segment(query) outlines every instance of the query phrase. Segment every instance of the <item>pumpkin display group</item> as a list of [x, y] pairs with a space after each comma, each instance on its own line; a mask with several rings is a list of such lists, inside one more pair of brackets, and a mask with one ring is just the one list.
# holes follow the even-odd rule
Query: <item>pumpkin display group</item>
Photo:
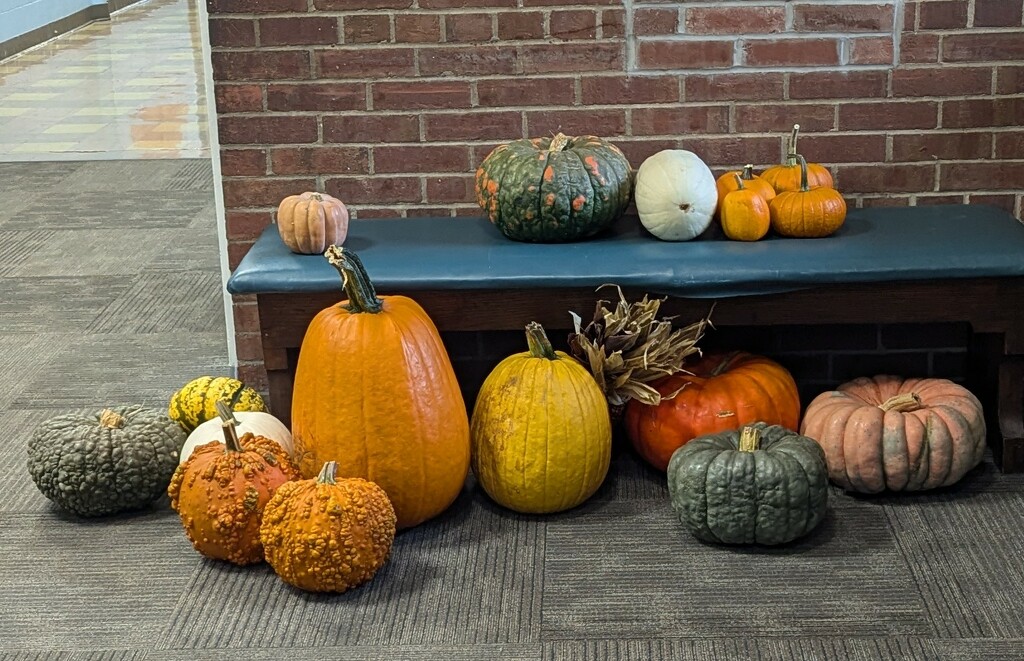
[[292, 252], [302, 254], [322, 254], [329, 245], [342, 245], [347, 237], [349, 222], [349, 212], [342, 201], [325, 193], [305, 192], [284, 198], [279, 205], [276, 216], [276, 224], [283, 242]]
[[637, 211], [642, 224], [653, 236], [666, 241], [685, 241], [693, 239], [703, 233], [711, 224], [717, 207], [718, 197], [714, 175], [705, 163], [693, 152], [675, 149], [661, 151], [646, 159], [637, 171], [635, 199]]
[[563, 242], [583, 239], [606, 229], [621, 215], [630, 202], [632, 189], [632, 172], [627, 158], [614, 144], [595, 136], [570, 137], [560, 133], [552, 137], [517, 140], [497, 147], [486, 157], [476, 171], [475, 188], [478, 203], [489, 220], [509, 239], [530, 242]]
[[190, 433], [205, 421], [218, 419], [217, 402], [226, 401], [231, 411], [267, 411], [267, 406], [258, 392], [237, 379], [229, 377], [216, 377], [204, 376], [192, 380], [171, 396], [167, 414], [182, 426], [185, 431]]

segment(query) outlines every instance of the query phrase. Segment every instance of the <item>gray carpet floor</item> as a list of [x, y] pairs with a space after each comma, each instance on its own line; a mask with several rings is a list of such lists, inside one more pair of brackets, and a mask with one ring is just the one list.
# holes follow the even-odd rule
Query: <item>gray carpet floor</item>
[[855, 497], [835, 492], [826, 521], [810, 537], [781, 549], [720, 548], [695, 541], [672, 517], [663, 478], [620, 449], [606, 483], [592, 500], [574, 511], [547, 517], [518, 516], [497, 507], [469, 482], [453, 508], [437, 519], [398, 536], [391, 560], [372, 583], [343, 595], [311, 595], [289, 588], [265, 565], [243, 569], [202, 559], [192, 550], [166, 500], [146, 512], [100, 520], [79, 520], [61, 513], [38, 493], [25, 471], [25, 444], [35, 424], [55, 413], [127, 402], [163, 406], [173, 390], [195, 375], [227, 372], [209, 163], [198, 161], [0, 163], [0, 436], [0, 659], [181, 659], [564, 660], [1021, 661], [1024, 653], [1024, 476], [1002, 476], [988, 460], [953, 489], [907, 496]]

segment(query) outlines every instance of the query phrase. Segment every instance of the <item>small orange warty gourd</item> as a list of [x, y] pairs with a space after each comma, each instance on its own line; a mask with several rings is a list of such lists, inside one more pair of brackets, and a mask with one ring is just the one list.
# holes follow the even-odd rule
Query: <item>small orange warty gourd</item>
[[225, 443], [211, 442], [196, 448], [188, 460], [177, 467], [168, 489], [172, 507], [180, 516], [186, 535], [198, 552], [207, 557], [245, 566], [262, 561], [264, 556], [259, 534], [262, 515], [266, 504], [280, 485], [300, 477], [298, 470], [279, 443], [268, 438], [246, 434], [238, 438], [230, 411], [222, 402], [216, 402], [224, 424]]
[[655, 407], [631, 398], [625, 409], [624, 424], [628, 437], [639, 454], [655, 468], [664, 471], [675, 451], [694, 438], [730, 430], [758, 421], [796, 430], [800, 415], [799, 395], [795, 381], [786, 369], [770, 359], [742, 352], [736, 352], [726, 355], [707, 354], [687, 369], [690, 373], [672, 375], [652, 384], [664, 398]]
[[781, 192], [769, 204], [772, 228], [778, 233], [784, 236], [802, 238], [819, 238], [828, 236], [836, 232], [844, 223], [847, 209], [845, 201], [840, 193], [834, 189], [825, 187], [809, 189], [807, 185], [806, 171], [806, 162], [802, 156], [798, 155], [802, 176], [800, 190]]
[[925, 490], [954, 484], [982, 461], [986, 443], [986, 424], [981, 403], [971, 392], [950, 380], [936, 378], [910, 379], [885, 375], [855, 379], [815, 398], [807, 408], [800, 433], [817, 441], [824, 450], [831, 480], [844, 489], [867, 493]]
[[354, 252], [331, 245], [325, 255], [342, 276], [348, 300], [322, 310], [310, 323], [302, 343], [295, 373], [292, 406], [293, 449], [304, 477], [313, 477], [326, 461], [336, 461], [339, 476], [358, 477], [377, 483], [385, 490], [397, 513], [399, 529], [414, 526], [443, 512], [461, 492], [469, 468], [470, 454], [469, 422], [466, 407], [447, 352], [431, 319], [415, 301], [405, 296], [378, 297], [361, 261]]
[[[801, 168], [798, 161], [797, 143], [799, 128], [799, 124], [795, 124], [788, 142], [787, 159], [786, 163], [770, 167], [761, 173], [760, 177], [771, 185], [776, 193], [800, 190], [802, 179]], [[807, 187], [813, 189], [821, 187], [833, 188], [833, 179], [828, 169], [817, 163], [809, 163], [807, 167]]]
[[746, 164], [742, 171], [729, 171], [720, 176], [716, 181], [716, 187], [718, 194], [718, 209], [720, 214], [725, 198], [728, 194], [741, 188], [751, 190], [758, 194], [767, 202], [776, 197], [776, 192], [772, 186], [760, 176], [753, 174], [753, 164]]
[[323, 193], [305, 192], [298, 195], [287, 196], [280, 204], [277, 213], [277, 226], [283, 242], [293, 252], [303, 254], [321, 254], [331, 244], [342, 245], [346, 239], [349, 223], [349, 213], [346, 206], [339, 199]]
[[770, 217], [769, 204], [760, 193], [751, 188], [747, 188], [738, 175], [733, 175], [739, 187], [726, 195], [720, 206], [720, 220], [724, 233], [731, 240], [756, 241], [764, 237], [770, 228]]
[[387, 496], [377, 484], [358, 478], [336, 479], [336, 462], [326, 462], [317, 478], [286, 483], [278, 490], [266, 507], [261, 528], [261, 537], [267, 561], [282, 580], [300, 589], [318, 592], [344, 592], [370, 580], [389, 558], [396, 531], [396, 514]]

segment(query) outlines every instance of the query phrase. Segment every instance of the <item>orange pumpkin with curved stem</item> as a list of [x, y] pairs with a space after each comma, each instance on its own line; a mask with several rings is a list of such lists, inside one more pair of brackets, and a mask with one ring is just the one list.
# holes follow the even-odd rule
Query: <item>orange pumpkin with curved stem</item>
[[738, 188], [727, 194], [722, 202], [720, 210], [721, 225], [726, 236], [731, 240], [754, 241], [764, 238], [770, 227], [770, 214], [768, 202], [754, 189], [746, 187], [738, 174], [734, 174]]
[[716, 181], [716, 188], [718, 192], [718, 208], [720, 212], [725, 199], [728, 194], [741, 188], [751, 190], [758, 194], [767, 202], [776, 197], [776, 192], [769, 182], [757, 175], [753, 174], [753, 164], [748, 164], [740, 171], [729, 171], [720, 176]]
[[[797, 143], [799, 130], [799, 124], [795, 124], [788, 140], [787, 159], [786, 163], [770, 167], [761, 173], [760, 177], [769, 183], [777, 194], [782, 192], [799, 190], [801, 186], [801, 170], [798, 159]], [[834, 187], [834, 181], [828, 169], [817, 163], [808, 163], [807, 168], [807, 186], [812, 189], [822, 187], [830, 188]]]
[[807, 177], [807, 165], [802, 155], [798, 155], [801, 172], [801, 186], [799, 190], [782, 192], [769, 203], [772, 229], [784, 236], [802, 238], [821, 238], [835, 233], [844, 223], [847, 209], [845, 201], [839, 192], [831, 188], [809, 188]]

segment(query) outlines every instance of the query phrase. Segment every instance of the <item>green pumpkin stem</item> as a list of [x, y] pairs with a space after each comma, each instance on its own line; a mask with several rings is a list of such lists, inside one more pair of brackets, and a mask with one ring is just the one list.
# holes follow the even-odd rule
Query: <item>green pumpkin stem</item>
[[787, 140], [787, 165], [792, 166], [797, 164], [797, 145], [799, 129], [799, 124], [794, 124], [791, 134]]
[[743, 168], [741, 178], [746, 181], [754, 180], [753, 168], [753, 164], [746, 164]]
[[734, 178], [735, 178], [738, 185], [738, 189], [736, 190], [743, 190], [745, 187], [743, 183], [743, 178], [738, 174], [734, 174]]
[[553, 137], [549, 146], [549, 152], [559, 152], [566, 148], [571, 139], [571, 138], [560, 132]]
[[801, 154], [796, 154], [796, 158], [799, 160], [801, 175], [801, 184], [800, 191], [805, 192], [809, 191], [807, 165], [805, 158]]
[[378, 298], [373, 285], [360, 259], [354, 252], [335, 245], [330, 245], [324, 254], [330, 264], [336, 268], [342, 277], [345, 291], [349, 301], [346, 309], [353, 313], [380, 313], [383, 308], [383, 301]]
[[112, 429], [119, 429], [124, 427], [126, 420], [122, 415], [110, 409], [105, 409], [100, 413], [99, 423], [101, 427]]
[[758, 428], [750, 426], [746, 426], [741, 431], [738, 448], [740, 452], [754, 452], [759, 449], [760, 441], [760, 432]]
[[906, 393], [894, 396], [888, 399], [877, 407], [884, 411], [888, 411], [892, 410], [900, 412], [907, 412], [917, 410], [922, 408], [922, 401], [920, 397], [917, 393]]
[[558, 358], [550, 342], [542, 325], [536, 322], [531, 322], [526, 327], [526, 333], [529, 349], [532, 356], [536, 358], [544, 358], [550, 360], [557, 360]]
[[323, 466], [317, 478], [317, 484], [325, 484], [332, 485], [336, 484], [336, 477], [337, 463], [334, 461], [327, 461]]
[[215, 407], [220, 418], [225, 440], [225, 453], [230, 452], [241, 452], [242, 448], [237, 433], [236, 426], [237, 422], [230, 407], [222, 400], [215, 401]]

